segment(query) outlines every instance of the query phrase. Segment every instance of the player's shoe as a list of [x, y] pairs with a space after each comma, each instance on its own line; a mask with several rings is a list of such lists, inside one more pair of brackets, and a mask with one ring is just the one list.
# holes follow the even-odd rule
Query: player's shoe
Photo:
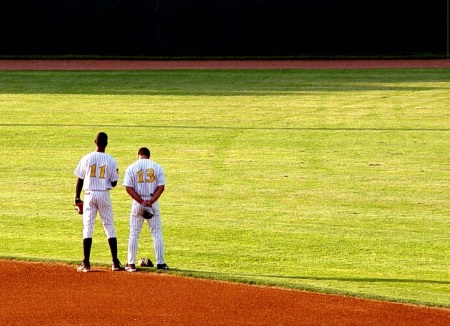
[[84, 260], [79, 267], [77, 269], [78, 272], [90, 272], [90, 265], [85, 263]]
[[121, 269], [121, 264], [119, 260], [117, 259], [118, 260], [113, 260], [112, 263], [112, 271], [120, 271]]
[[156, 269], [159, 270], [167, 270], [170, 268], [166, 265], [168, 264], [163, 263], [165, 264], [157, 264]]
[[136, 269], [135, 264], [126, 264], [125, 269], [126, 271], [131, 272], [136, 272]]

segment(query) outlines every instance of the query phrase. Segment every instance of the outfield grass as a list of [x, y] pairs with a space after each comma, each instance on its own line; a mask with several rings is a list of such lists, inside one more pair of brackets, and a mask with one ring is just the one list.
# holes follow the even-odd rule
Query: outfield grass
[[[150, 146], [153, 158], [165, 168], [167, 187], [161, 200], [167, 262], [176, 274], [269, 285], [444, 307], [450, 307], [450, 164], [448, 140], [450, 135], [450, 71], [446, 69], [368, 70], [174, 71], [96, 72], [8, 72], [0, 71], [0, 163], [1, 175], [0, 258], [77, 263], [81, 261], [81, 220], [72, 207], [75, 188], [74, 169], [80, 157], [93, 149], [96, 132], [105, 131], [111, 137], [107, 151], [117, 158], [122, 178], [126, 167], [134, 161], [138, 147]], [[129, 199], [121, 185], [112, 191], [121, 260], [125, 262], [128, 231]], [[92, 265], [109, 265], [109, 252], [100, 222], [95, 225]], [[144, 228], [140, 241], [139, 255], [154, 258], [150, 236]]]

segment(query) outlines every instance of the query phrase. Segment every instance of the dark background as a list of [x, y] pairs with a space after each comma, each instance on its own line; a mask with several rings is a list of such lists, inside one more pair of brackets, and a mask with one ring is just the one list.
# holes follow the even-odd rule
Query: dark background
[[271, 57], [378, 56], [410, 56], [443, 57], [447, 56], [447, 0], [206, 0], [0, 0], [0, 55], [52, 55], [182, 57]]

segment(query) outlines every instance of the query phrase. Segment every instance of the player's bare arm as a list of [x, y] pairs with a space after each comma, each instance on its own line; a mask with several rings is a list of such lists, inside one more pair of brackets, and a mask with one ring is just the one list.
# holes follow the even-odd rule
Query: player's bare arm
[[[118, 180], [114, 181], [112, 181], [111, 184], [112, 187], [116, 187], [118, 182]], [[117, 170], [116, 170], [118, 174], [119, 172], [118, 168]]]
[[129, 186], [126, 186], [126, 190], [129, 195], [136, 201], [140, 204], [144, 203], [143, 202], [143, 199], [137, 194], [133, 187]]
[[151, 207], [159, 198], [164, 191], [165, 189], [165, 185], [161, 185], [157, 187], [155, 192], [152, 196], [150, 200], [146, 200], [141, 203], [141, 204], [145, 206], [149, 206]]
[[81, 192], [83, 188], [84, 180], [79, 178], [78, 177], [76, 185], [75, 202], [78, 202], [76, 201], [81, 199], [80, 198]]

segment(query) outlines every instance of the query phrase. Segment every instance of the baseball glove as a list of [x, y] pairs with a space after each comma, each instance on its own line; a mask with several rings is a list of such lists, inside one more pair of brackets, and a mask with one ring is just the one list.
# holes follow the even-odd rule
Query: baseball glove
[[150, 219], [154, 216], [154, 212], [152, 208], [150, 207], [145, 207], [143, 212], [142, 217], [145, 219]]
[[148, 258], [141, 258], [139, 262], [140, 266], [143, 267], [154, 267], [154, 265], [150, 259]]
[[77, 214], [83, 214], [83, 201], [79, 199], [76, 199], [74, 205], [75, 210], [79, 213]]

